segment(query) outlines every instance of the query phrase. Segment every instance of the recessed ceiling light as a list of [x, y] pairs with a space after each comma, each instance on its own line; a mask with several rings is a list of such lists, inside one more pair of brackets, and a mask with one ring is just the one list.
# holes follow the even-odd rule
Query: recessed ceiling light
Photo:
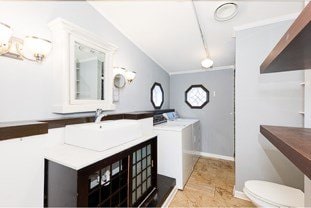
[[225, 3], [221, 5], [215, 10], [214, 15], [215, 20], [220, 21], [227, 21], [231, 19], [237, 15], [238, 11], [238, 5], [235, 3], [229, 2], [231, 3]]

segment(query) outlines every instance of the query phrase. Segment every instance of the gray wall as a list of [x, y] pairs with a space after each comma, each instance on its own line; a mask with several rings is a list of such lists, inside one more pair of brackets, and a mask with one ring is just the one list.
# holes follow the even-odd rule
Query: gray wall
[[253, 179], [264, 180], [283, 184], [303, 189], [303, 174], [259, 132], [260, 124], [269, 125], [292, 126], [303, 127], [303, 116], [297, 112], [303, 111], [303, 88], [300, 84], [303, 80], [303, 71], [268, 74], [260, 74], [260, 65], [281, 37], [290, 26], [291, 21], [285, 21], [264, 26], [243, 30], [236, 33], [236, 89], [235, 87], [236, 100], [236, 189], [242, 191], [245, 181]]
[[[170, 107], [175, 108], [181, 117], [192, 118], [196, 118], [200, 119], [202, 132], [201, 151], [205, 153], [209, 153], [233, 157], [234, 152], [233, 123], [233, 111], [234, 73], [232, 69], [222, 70], [215, 71], [173, 75], [171, 76], [170, 99]], [[192, 84], [203, 84], [210, 92], [210, 102], [202, 109], [191, 109], [185, 102], [185, 92]]]
[[[35, 35], [51, 39], [51, 35], [47, 23], [59, 16], [82, 27], [96, 34], [101, 36], [106, 40], [119, 47], [118, 51], [115, 56], [114, 65], [129, 67], [137, 72], [137, 76], [133, 83], [120, 91], [120, 100], [117, 104], [117, 112], [153, 109], [150, 99], [150, 88], [154, 82], [160, 82], [164, 89], [166, 97], [163, 108], [169, 107], [169, 75], [160, 67], [140, 50], [114, 27], [88, 3], [83, 1], [79, 2], [35, 1], [28, 2], [20, 1], [15, 2], [11, 1], [0, 1], [1, 7], [0, 20], [12, 26], [17, 36], [22, 37], [25, 35]], [[0, 121], [26, 120], [55, 117], [58, 115], [52, 114], [52, 107], [53, 103], [52, 96], [52, 59], [48, 58], [44, 63], [38, 64], [27, 61], [21, 61], [0, 57], [0, 92], [1, 98]]]

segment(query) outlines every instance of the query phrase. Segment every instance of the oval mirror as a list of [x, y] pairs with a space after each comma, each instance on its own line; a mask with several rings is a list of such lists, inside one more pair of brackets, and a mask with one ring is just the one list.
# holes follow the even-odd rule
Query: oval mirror
[[126, 83], [125, 77], [121, 74], [116, 74], [114, 78], [114, 85], [116, 88], [120, 88], [119, 89], [124, 87]]

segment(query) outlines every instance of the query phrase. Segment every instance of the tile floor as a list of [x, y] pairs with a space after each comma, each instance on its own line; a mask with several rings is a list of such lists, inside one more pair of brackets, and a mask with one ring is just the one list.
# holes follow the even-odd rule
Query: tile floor
[[232, 192], [234, 184], [234, 162], [227, 161], [208, 158], [200, 158], [197, 163], [194, 170], [183, 191], [178, 191], [171, 203], [169, 207], [255, 207], [251, 202], [239, 199], [233, 197]]

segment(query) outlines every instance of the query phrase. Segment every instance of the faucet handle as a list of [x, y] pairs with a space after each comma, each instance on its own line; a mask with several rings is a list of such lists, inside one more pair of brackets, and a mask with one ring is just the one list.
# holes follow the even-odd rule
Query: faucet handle
[[103, 113], [104, 111], [101, 109], [97, 109], [95, 113], [95, 117], [97, 117]]

